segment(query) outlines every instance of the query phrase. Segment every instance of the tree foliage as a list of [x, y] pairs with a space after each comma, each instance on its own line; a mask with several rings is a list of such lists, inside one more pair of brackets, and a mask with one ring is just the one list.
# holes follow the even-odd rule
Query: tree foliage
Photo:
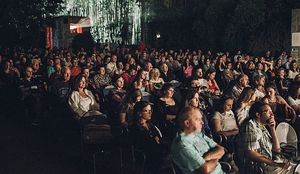
[[0, 34], [1, 38], [0, 44], [14, 44], [17, 42], [21, 42], [25, 40], [30, 41], [34, 37], [38, 37], [38, 33], [46, 18], [54, 15], [60, 10], [61, 6], [62, 0], [2, 0], [0, 7]]
[[172, 47], [183, 47], [198, 48], [218, 50], [241, 50], [249, 52], [256, 52], [258, 53], [267, 49], [274, 50], [289, 49], [291, 37], [291, 9], [299, 6], [299, 0], [210, 0], [189, 0], [186, 6], [167, 8], [160, 7], [155, 9], [156, 14], [160, 14], [153, 20], [155, 24], [152, 29], [161, 30], [161, 35], [164, 40], [165, 45]]

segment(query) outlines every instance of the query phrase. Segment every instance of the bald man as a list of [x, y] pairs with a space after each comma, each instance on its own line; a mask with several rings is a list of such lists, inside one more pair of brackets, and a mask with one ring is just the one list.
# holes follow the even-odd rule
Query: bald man
[[220, 163], [218, 162], [224, 154], [224, 148], [216, 143], [211, 139], [202, 133], [201, 131], [203, 124], [202, 116], [198, 108], [192, 107], [185, 107], [181, 112], [178, 117], [179, 124], [181, 129], [180, 130], [173, 141], [171, 149], [171, 153], [173, 162], [178, 166], [183, 174], [190, 174], [199, 173], [204, 174], [208, 173], [215, 174], [222, 174], [226, 172], [222, 171]]

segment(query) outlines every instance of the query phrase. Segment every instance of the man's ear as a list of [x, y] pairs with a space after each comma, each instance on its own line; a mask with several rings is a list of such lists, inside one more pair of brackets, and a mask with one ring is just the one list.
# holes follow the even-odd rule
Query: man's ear
[[184, 123], [185, 127], [189, 127], [190, 122], [188, 121], [190, 120], [184, 120]]
[[256, 118], [260, 118], [261, 115], [257, 112], [255, 113], [256, 117]]

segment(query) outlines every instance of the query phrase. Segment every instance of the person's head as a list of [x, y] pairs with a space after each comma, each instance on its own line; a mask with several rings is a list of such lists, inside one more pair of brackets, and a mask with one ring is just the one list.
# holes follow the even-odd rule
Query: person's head
[[150, 79], [158, 80], [156, 79], [160, 77], [160, 73], [159, 69], [155, 68], [154, 68], [150, 71], [149, 75]]
[[247, 62], [247, 66], [246, 66], [248, 70], [254, 70], [255, 69], [255, 65], [254, 61], [251, 60]]
[[296, 60], [292, 60], [290, 64], [290, 70], [296, 71], [295, 70], [297, 69], [298, 65]]
[[173, 97], [175, 91], [173, 85], [169, 83], [165, 83], [162, 87], [162, 93], [164, 97], [169, 97], [167, 98], [172, 97]]
[[203, 77], [203, 71], [201, 67], [199, 66], [194, 68], [193, 68], [192, 72], [192, 76], [194, 77], [201, 78]]
[[129, 91], [128, 97], [128, 101], [134, 103], [141, 101], [143, 96], [142, 97], [142, 93], [141, 90], [137, 89], [136, 89], [132, 91]]
[[12, 66], [9, 60], [7, 60], [6, 62], [5, 60], [4, 69], [10, 69]]
[[168, 69], [168, 65], [165, 63], [164, 62], [161, 66], [161, 71], [165, 73], [167, 73], [169, 68]]
[[117, 61], [117, 57], [114, 53], [111, 58], [111, 62], [116, 63]]
[[123, 70], [124, 68], [124, 66], [122, 62], [118, 62], [117, 66], [118, 70]]
[[62, 69], [63, 79], [65, 82], [70, 80], [71, 75], [71, 71], [69, 67], [65, 67]]
[[199, 109], [194, 107], [189, 106], [184, 108], [183, 109], [179, 114], [178, 117], [178, 122], [180, 126], [181, 130], [187, 134], [198, 132], [201, 132], [204, 122], [203, 121], [202, 115]]
[[284, 78], [285, 76], [285, 69], [284, 68], [280, 68], [280, 70], [279, 68], [277, 73], [279, 77]]
[[84, 67], [82, 71], [83, 75], [87, 78], [85, 79], [88, 79], [90, 74], [90, 69], [88, 67]]
[[216, 75], [216, 73], [215, 69], [211, 68], [207, 70], [206, 75], [206, 79], [209, 80], [214, 80]]
[[192, 78], [190, 82], [190, 87], [192, 87], [194, 89], [199, 89], [201, 86], [200, 81], [196, 78]]
[[186, 106], [198, 107], [197, 108], [199, 107], [199, 97], [198, 90], [194, 89], [189, 91], [188, 92], [186, 96], [185, 105]]
[[299, 99], [300, 97], [300, 82], [293, 82], [289, 87], [288, 92], [289, 96], [290, 96], [294, 99]]
[[231, 111], [231, 108], [232, 110], [234, 100], [233, 99], [231, 96], [226, 96], [226, 95], [222, 97], [221, 98], [219, 102], [219, 107], [217, 109], [220, 113], [227, 112], [227, 111]]
[[232, 62], [226, 62], [226, 68], [230, 70], [231, 70], [233, 66]]
[[247, 87], [249, 82], [249, 79], [247, 75], [245, 74], [240, 74], [237, 79], [240, 86], [243, 87]]
[[145, 80], [146, 78], [146, 74], [145, 70], [141, 69], [139, 69], [136, 76], [136, 79]]
[[145, 70], [148, 72], [150, 72], [152, 70], [153, 66], [151, 62], [147, 62], [145, 66]]
[[140, 121], [142, 120], [146, 121], [150, 121], [152, 116], [152, 110], [153, 112], [152, 108], [151, 103], [150, 103], [146, 101], [140, 101], [136, 103], [134, 107], [134, 116], [136, 121]]
[[249, 111], [249, 118], [251, 119], [255, 119], [259, 121], [261, 123], [265, 125], [269, 123], [270, 118], [274, 117], [274, 115], [270, 106], [268, 105], [270, 104], [259, 102], [255, 102], [251, 107]]
[[56, 73], [60, 74], [59, 73], [61, 72], [62, 68], [60, 64], [55, 64], [54, 68]]
[[256, 101], [256, 95], [254, 93], [256, 92], [250, 87], [245, 87], [242, 92], [238, 100], [237, 104], [239, 105], [243, 103], [252, 103]]
[[56, 57], [54, 60], [54, 64], [57, 65], [57, 64], [61, 65], [61, 61], [59, 57]]
[[40, 63], [38, 59], [32, 59], [32, 65], [31, 65], [33, 70], [36, 71], [38, 71], [40, 67]]
[[119, 75], [115, 75], [113, 79], [112, 80], [112, 81], [114, 85], [117, 89], [122, 89], [124, 86], [124, 81], [123, 77]]
[[105, 67], [104, 65], [99, 65], [98, 70], [98, 74], [101, 75], [105, 75], [106, 72]]
[[71, 59], [73, 60], [71, 61], [73, 66], [74, 67], [78, 66], [78, 59], [77, 58], [73, 58], [75, 59]]
[[28, 66], [27, 68], [26, 66], [26, 70], [25, 74], [26, 78], [31, 78], [33, 73], [33, 71], [32, 67]]
[[[48, 59], [47, 61], [47, 65], [50, 66], [54, 66], [54, 63], [53, 59]], [[25, 57], [25, 59], [26, 59], [26, 58]], [[26, 61], [25, 62], [26, 64]]]
[[129, 67], [129, 71], [128, 69], [130, 76], [135, 76], [137, 73], [137, 67], [134, 65], [130, 65]]
[[80, 89], [84, 89], [86, 86], [86, 77], [82, 74], [80, 75], [75, 79], [74, 86], [74, 90], [78, 90], [77, 91]]
[[266, 95], [269, 96], [276, 96], [278, 94], [277, 91], [276, 85], [272, 83], [270, 83], [265, 86]]
[[263, 75], [258, 75], [254, 77], [255, 86], [265, 86], [265, 76]]
[[263, 70], [264, 68], [263, 64], [261, 62], [257, 62], [256, 65], [256, 69], [259, 70]]

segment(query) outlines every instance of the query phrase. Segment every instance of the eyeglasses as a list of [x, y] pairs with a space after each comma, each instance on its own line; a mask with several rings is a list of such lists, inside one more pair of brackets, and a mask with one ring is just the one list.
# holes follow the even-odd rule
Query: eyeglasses
[[151, 110], [143, 110], [143, 112], [152, 113], [153, 112], [152, 108]]

